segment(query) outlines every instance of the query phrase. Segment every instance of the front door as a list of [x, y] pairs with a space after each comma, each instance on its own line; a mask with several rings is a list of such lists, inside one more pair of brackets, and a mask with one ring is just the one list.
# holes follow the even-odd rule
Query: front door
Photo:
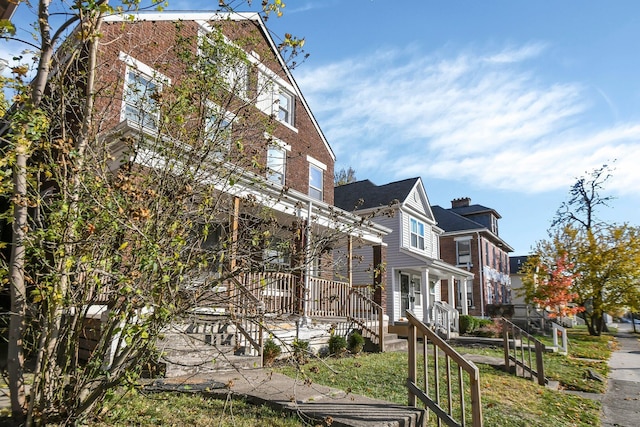
[[401, 301], [401, 311], [400, 316], [405, 317], [406, 310], [410, 309], [410, 279], [409, 275], [405, 274], [400, 274], [400, 279]]

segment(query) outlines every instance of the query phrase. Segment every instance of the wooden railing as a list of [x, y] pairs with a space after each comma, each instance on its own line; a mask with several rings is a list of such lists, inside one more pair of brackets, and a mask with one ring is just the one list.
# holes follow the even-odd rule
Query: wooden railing
[[242, 276], [241, 279], [243, 289], [255, 297], [255, 300], [261, 302], [264, 306], [264, 312], [271, 314], [290, 314], [296, 312], [295, 284], [297, 277], [289, 273], [273, 272], [262, 272], [260, 273], [249, 273]]
[[[430, 411], [434, 413], [438, 420], [438, 426], [442, 421], [449, 426], [466, 426], [469, 420], [473, 427], [479, 427], [483, 425], [482, 415], [479, 370], [472, 362], [465, 359], [434, 332], [416, 317], [411, 311], [406, 311], [409, 327], [408, 376], [408, 406], [417, 407], [417, 398], [427, 407], [427, 418]], [[418, 383], [417, 357], [418, 339], [422, 339], [423, 347], [423, 379]], [[429, 358], [429, 349], [430, 345], [434, 353]], [[444, 357], [444, 370], [439, 366]], [[471, 407], [471, 414], [467, 410], [467, 402]], [[444, 373], [444, 378], [441, 383], [441, 377]], [[454, 401], [454, 391], [457, 397]], [[453, 369], [452, 362], [456, 365]]]
[[362, 332], [363, 337], [368, 338], [375, 345], [377, 345], [379, 352], [385, 352], [384, 339], [384, 309], [367, 295], [357, 288], [351, 288], [349, 298], [349, 311], [348, 319], [358, 325]]
[[[516, 374], [521, 373], [523, 377], [533, 380], [537, 380], [538, 384], [545, 385], [547, 381], [544, 375], [544, 369], [543, 356], [545, 349], [544, 344], [505, 318], [502, 318], [503, 332], [503, 345], [505, 364], [505, 369], [509, 370], [512, 363], [515, 363], [515, 370]], [[535, 369], [532, 367], [535, 359]]]
[[318, 278], [309, 278], [309, 291], [307, 311], [308, 315], [312, 317], [347, 317], [349, 314], [349, 306], [348, 302], [351, 288], [349, 284], [345, 282], [341, 282]]

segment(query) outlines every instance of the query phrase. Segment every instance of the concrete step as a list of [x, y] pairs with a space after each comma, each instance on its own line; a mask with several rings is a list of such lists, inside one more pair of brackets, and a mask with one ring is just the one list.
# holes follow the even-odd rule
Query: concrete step
[[217, 340], [215, 335], [203, 334], [170, 333], [165, 335], [163, 339], [158, 341], [157, 345], [161, 355], [159, 362], [163, 365], [166, 377], [173, 377], [190, 374], [204, 374], [222, 370], [234, 370], [261, 367], [261, 359], [257, 356], [245, 355], [242, 347], [235, 345], [225, 345], [228, 340]]
[[397, 334], [386, 334], [384, 337], [385, 352], [399, 352], [408, 350], [408, 343], [407, 339], [403, 338], [399, 338]]

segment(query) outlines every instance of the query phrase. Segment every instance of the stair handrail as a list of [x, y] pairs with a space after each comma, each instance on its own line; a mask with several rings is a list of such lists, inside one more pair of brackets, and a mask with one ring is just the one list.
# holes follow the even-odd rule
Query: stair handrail
[[[537, 380], [538, 384], [544, 386], [548, 382], [544, 373], [544, 366], [543, 355], [545, 351], [545, 345], [537, 339], [505, 318], [501, 318], [503, 333], [503, 347], [505, 362], [505, 369], [509, 370], [512, 361], [516, 366], [516, 375], [520, 366], [524, 378], [528, 372], [530, 380]], [[533, 369], [532, 352], [532, 344], [535, 355], [535, 361], [536, 369]]]
[[[384, 331], [384, 310], [382, 306], [378, 304], [372, 299], [366, 295], [359, 289], [355, 287], [350, 287], [349, 294], [347, 314], [349, 320], [357, 324], [363, 330], [363, 336], [367, 337], [371, 340], [373, 344], [377, 345], [380, 352], [385, 352]], [[372, 319], [376, 320], [373, 329], [369, 323]], [[363, 317], [361, 313], [366, 313], [367, 317]]]
[[[480, 379], [479, 368], [472, 362], [467, 360], [419, 319], [408, 309], [406, 315], [408, 322], [408, 376], [407, 380], [408, 394], [408, 406], [415, 407], [418, 399], [438, 417], [438, 426], [443, 421], [449, 426], [464, 426], [466, 418], [466, 402], [470, 399], [472, 427], [482, 427], [483, 423], [481, 402]], [[460, 420], [455, 420], [453, 413], [451, 361], [458, 365], [457, 371]], [[422, 338], [423, 360], [423, 371], [422, 388], [417, 382], [417, 358], [418, 338]], [[430, 397], [431, 388], [429, 384], [429, 362], [428, 352], [429, 342], [433, 346], [433, 374], [434, 380], [433, 397]], [[446, 377], [446, 390], [441, 393], [440, 386], [440, 376], [443, 372]], [[464, 384], [464, 376], [465, 372], [469, 378], [469, 391], [465, 393]], [[441, 395], [446, 395], [448, 400], [446, 409], [441, 406], [440, 401]], [[440, 350], [444, 353], [445, 368], [440, 370]]]

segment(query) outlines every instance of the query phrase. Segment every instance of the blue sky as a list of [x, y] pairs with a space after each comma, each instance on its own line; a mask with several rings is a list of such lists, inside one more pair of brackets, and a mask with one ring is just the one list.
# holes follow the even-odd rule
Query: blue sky
[[[617, 198], [599, 212], [600, 219], [637, 225], [640, 208], [640, 73], [640, 1], [548, 0], [440, 0], [388, 1], [370, 0], [287, 0], [283, 18], [271, 17], [266, 24], [277, 36], [288, 32], [306, 39], [305, 50], [311, 55], [292, 72], [337, 157], [336, 169], [354, 167], [358, 179], [369, 179], [377, 184], [421, 176], [432, 204], [448, 208], [453, 198], [470, 197], [472, 201], [495, 209], [502, 215], [499, 235], [515, 249], [513, 255], [526, 255], [537, 240], [545, 238], [548, 226], [576, 178], [606, 163], [614, 165], [613, 178], [606, 184], [606, 194]], [[218, 1], [170, 1], [169, 9], [216, 9]], [[253, 0], [254, 9], [260, 5], [260, 0]]]
[[266, 24], [279, 34], [289, 32], [306, 38], [305, 50], [311, 55], [293, 73], [338, 158], [337, 167], [354, 167], [358, 179], [369, 179], [377, 184], [418, 176], [423, 178], [431, 204], [449, 208], [451, 199], [469, 196], [473, 202], [494, 208], [502, 215], [499, 235], [515, 249], [513, 255], [526, 255], [537, 240], [544, 239], [551, 220], [577, 177], [608, 163], [616, 168], [603, 193], [617, 198], [599, 212], [601, 219], [638, 225], [640, 206], [640, 38], [640, 1], [468, 1], [288, 0], [282, 19], [271, 18]]

